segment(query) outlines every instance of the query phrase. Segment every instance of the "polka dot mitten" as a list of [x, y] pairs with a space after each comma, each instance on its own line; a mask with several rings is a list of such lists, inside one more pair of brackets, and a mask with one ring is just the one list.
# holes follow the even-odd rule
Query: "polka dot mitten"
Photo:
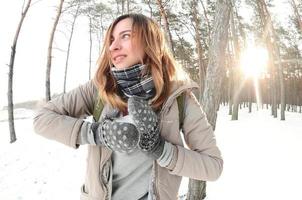
[[150, 154], [154, 159], [158, 159], [161, 156], [164, 149], [165, 142], [160, 135], [158, 119], [156, 114], [148, 104], [146, 100], [136, 97], [130, 97], [128, 100], [128, 111], [130, 116], [131, 116], [140, 136], [139, 139], [138, 145], [141, 150], [146, 152]]
[[119, 121], [121, 119], [114, 119], [106, 118], [108, 119], [104, 119], [98, 127], [96, 131], [98, 137], [96, 140], [103, 144], [109, 148], [115, 151], [124, 152], [130, 153], [131, 152], [136, 148], [139, 140], [139, 134], [136, 128], [133, 124], [127, 122]]
[[113, 150], [113, 151], [117, 151], [125, 153], [125, 152], [129, 153], [133, 151], [137, 146], [139, 139], [139, 135], [137, 130], [133, 123], [129, 120], [129, 116], [118, 118], [117, 117], [119, 114], [118, 110], [114, 109], [108, 112], [105, 116], [101, 118], [100, 122], [95, 122], [90, 124], [88, 128], [89, 131], [82, 131], [86, 139], [86, 143], [96, 145], [102, 146], [103, 145]]

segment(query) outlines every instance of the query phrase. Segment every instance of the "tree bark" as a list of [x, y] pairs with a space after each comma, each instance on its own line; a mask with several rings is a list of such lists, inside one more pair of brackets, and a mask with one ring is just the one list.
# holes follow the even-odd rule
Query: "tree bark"
[[78, 2], [77, 9], [73, 17], [74, 17], [73, 20], [71, 28], [70, 36], [69, 38], [67, 51], [65, 67], [64, 80], [63, 93], [66, 93], [66, 87], [67, 77], [68, 65], [70, 52], [71, 44], [72, 39], [74, 30], [75, 23], [78, 16], [80, 5], [81, 5], [80, 2]]
[[275, 70], [274, 60], [272, 44], [271, 45], [271, 40], [269, 32], [267, 28], [267, 22], [265, 10], [263, 6], [262, 0], [256, 0], [256, 4], [258, 13], [259, 13], [260, 19], [262, 25], [263, 33], [263, 38], [265, 38], [265, 40], [269, 56], [269, 60], [270, 78], [270, 86], [271, 92], [270, 90], [271, 98], [271, 113], [274, 117], [275, 119], [277, 116], [277, 107], [276, 102], [277, 104], [276, 89]]
[[232, 106], [233, 108], [233, 67], [231, 66], [229, 66], [229, 70], [228, 85], [228, 95], [229, 109], [229, 113], [227, 114], [232, 115], [233, 111]]
[[[240, 51], [239, 44], [239, 40], [237, 34], [239, 30], [240, 35], [244, 42], [243, 47], [244, 49], [246, 46], [246, 35], [243, 29], [240, 17], [238, 15], [237, 8], [235, 2], [236, 1], [231, 0], [230, 3], [232, 4], [231, 21], [231, 30], [233, 37], [233, 41], [235, 60], [233, 74], [233, 85], [234, 89], [233, 94], [233, 107], [232, 120], [238, 120], [239, 110], [239, 105], [241, 101], [241, 87], [240, 85], [242, 84], [240, 76], [239, 67], [239, 57]], [[238, 22], [238, 29], [236, 29], [235, 22], [235, 16]]]
[[150, 18], [153, 18], [153, 10], [151, 4], [151, 0], [144, 0], [145, 2], [145, 4], [146, 2], [150, 11]]
[[200, 21], [198, 17], [198, 13], [197, 8], [198, 4], [197, 0], [193, 0], [191, 5], [192, 9], [192, 15], [194, 23], [195, 29], [195, 36], [196, 46], [198, 57], [199, 73], [200, 89], [199, 98], [199, 102], [203, 101], [202, 100], [204, 88], [205, 72], [205, 65], [203, 59], [203, 50], [201, 42], [201, 36], [199, 31], [200, 29]]
[[130, 9], [130, 0], [127, 0], [127, 12], [129, 15]]
[[204, 95], [202, 103], [204, 107], [208, 119], [210, 123], [213, 127], [215, 129], [217, 113], [217, 109], [219, 104], [220, 95], [219, 94], [222, 86], [221, 83], [224, 76], [225, 70], [224, 66], [225, 64], [225, 51], [228, 38], [228, 34], [230, 14], [231, 8], [229, 5], [227, 0], [218, 0], [216, 7], [216, 13], [214, 22], [213, 29], [212, 43], [209, 50], [209, 61], [207, 69], [207, 73], [205, 85]]
[[47, 65], [46, 66], [46, 101], [50, 101], [51, 99], [50, 81], [51, 64], [52, 60], [52, 46], [53, 44], [54, 36], [59, 19], [61, 15], [63, 6], [64, 0], [60, 0], [59, 8], [58, 8], [56, 17], [51, 31], [48, 47]]
[[117, 15], [118, 15], [122, 14], [120, 12], [119, 6], [119, 2], [120, 1], [116, 0], [116, 5], [117, 11]]
[[175, 52], [174, 47], [172, 36], [170, 29], [170, 27], [167, 14], [165, 9], [164, 8], [162, 1], [163, 0], [157, 0], [157, 2], [160, 12], [162, 19], [163, 17], [164, 24], [164, 28], [166, 32], [167, 35], [166, 35], [170, 49], [173, 55], [174, 56], [175, 56]]
[[[203, 108], [207, 116], [208, 121], [212, 126], [215, 131], [217, 112], [219, 107], [220, 99], [220, 93], [222, 86], [222, 81], [224, 76], [225, 70], [224, 66], [225, 64], [225, 52], [227, 43], [228, 35], [229, 21], [231, 8], [228, 0], [218, 0], [216, 4], [216, 12], [214, 20], [212, 35], [212, 40], [209, 51], [209, 61], [207, 69], [207, 73], [205, 84], [204, 94], [202, 102]], [[187, 199], [190, 200], [199, 200], [205, 197], [203, 180], [201, 181], [190, 179], [189, 184], [190, 187], [188, 192]]]
[[90, 44], [89, 49], [89, 75], [88, 80], [92, 79], [91, 78], [91, 72], [92, 56], [92, 20], [90, 15], [89, 17], [89, 46]]
[[233, 83], [233, 69], [234, 63], [233, 65], [233, 60], [231, 52], [230, 42], [228, 42], [227, 47], [227, 57], [226, 57], [228, 72], [227, 70], [228, 80], [228, 89], [227, 93], [228, 97], [229, 115], [232, 115], [233, 105], [233, 88], [234, 90]]
[[253, 80], [251, 79], [249, 79], [248, 83], [247, 81], [248, 86], [247, 91], [248, 89], [248, 107], [249, 111], [247, 112], [251, 113], [252, 111], [252, 106], [253, 98], [253, 94], [252, 96], [253, 90], [252, 91], [253, 87]]
[[122, 16], [125, 12], [125, 0], [121, 0], [122, 8], [122, 14], [121, 12]]
[[208, 39], [210, 43], [211, 40], [211, 28], [209, 20], [205, 6], [203, 2], [203, 0], [200, 0], [200, 2], [202, 6], [204, 14], [205, 19], [207, 24], [208, 32]]
[[[14, 38], [13, 43], [11, 49], [11, 53], [9, 65], [8, 82], [8, 90], [7, 94], [8, 100], [8, 118], [10, 134], [10, 143], [12, 143], [16, 141], [17, 140], [15, 131], [14, 122], [14, 113], [13, 94], [13, 77], [14, 71], [13, 73], [14, 68], [14, 64], [18, 39], [21, 29], [24, 20], [31, 4], [31, 0], [28, 0], [28, 1], [24, 10], [22, 9], [21, 17], [19, 22], [17, 28]], [[23, 4], [24, 6], [24, 1]]]
[[231, 31], [233, 46], [234, 59], [233, 76], [233, 88], [234, 86], [233, 95], [233, 105], [232, 120], [238, 120], [239, 102], [240, 94], [241, 90], [240, 86], [239, 67], [239, 45], [238, 38], [235, 26], [234, 17], [234, 11], [232, 8], [232, 12], [230, 14], [230, 19]]
[[[267, 36], [267, 41], [271, 47], [272, 50], [274, 51], [276, 59], [277, 59], [277, 68], [278, 76], [280, 87], [280, 97], [281, 111], [280, 109], [281, 115], [281, 120], [285, 120], [285, 98], [284, 81], [282, 68], [280, 52], [278, 45], [276, 44], [277, 40], [277, 39], [274, 27], [272, 22], [271, 17], [265, 2], [264, 0], [258, 0], [259, 2], [259, 6], [262, 11], [262, 14], [264, 18], [265, 25], [268, 25], [270, 35], [269, 33]], [[271, 42], [270, 38], [274, 39], [273, 40], [273, 42]]]
[[302, 32], [302, 22], [301, 17], [298, 10], [297, 6], [295, 2], [295, 0], [292, 0], [291, 4], [292, 4], [294, 11], [296, 19], [298, 22], [299, 27]]

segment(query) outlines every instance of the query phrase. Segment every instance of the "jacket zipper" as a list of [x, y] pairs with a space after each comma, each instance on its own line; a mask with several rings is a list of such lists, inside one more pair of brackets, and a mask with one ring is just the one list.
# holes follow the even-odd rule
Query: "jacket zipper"
[[[177, 96], [187, 89], [192, 89], [196, 87], [184, 87], [180, 89], [176, 92], [172, 95], [174, 96], [170, 96], [163, 106], [159, 114], [161, 120], [166, 111], [166, 110], [170, 105], [170, 104], [174, 102], [172, 100]], [[155, 196], [155, 199], [152, 200], [160, 200], [160, 197], [157, 189], [158, 187], [158, 173], [156, 161], [154, 161], [154, 183], [153, 188]], [[160, 130], [161, 132], [162, 125], [160, 126]]]
[[160, 198], [157, 188], [158, 188], [158, 183], [157, 174], [158, 176], [157, 171], [157, 165], [155, 160], [153, 164], [154, 166], [154, 175], [152, 183], [153, 181], [153, 188], [154, 198], [151, 200], [159, 200]]

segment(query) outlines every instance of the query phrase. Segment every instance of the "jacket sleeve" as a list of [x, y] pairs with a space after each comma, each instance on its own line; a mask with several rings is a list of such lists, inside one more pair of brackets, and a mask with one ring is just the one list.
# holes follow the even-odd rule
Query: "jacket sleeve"
[[187, 177], [194, 179], [208, 181], [213, 181], [219, 178], [221, 174], [223, 167], [223, 162], [220, 151], [216, 145], [216, 140], [211, 126], [208, 122], [204, 113], [200, 105], [195, 97], [192, 92], [191, 93], [187, 93], [186, 97], [184, 113], [185, 113], [183, 125], [183, 132], [185, 141], [189, 149], [187, 149], [181, 146], [177, 145], [178, 152], [177, 161], [175, 167], [170, 173]]
[[36, 133], [45, 137], [49, 139], [55, 140], [71, 147], [77, 148], [78, 146], [76, 143], [78, 135], [84, 122], [84, 118], [92, 114], [94, 106], [95, 99], [97, 94], [97, 89], [92, 80], [74, 89], [69, 92], [55, 98], [48, 102], [41, 108], [37, 110], [33, 119], [33, 126]]

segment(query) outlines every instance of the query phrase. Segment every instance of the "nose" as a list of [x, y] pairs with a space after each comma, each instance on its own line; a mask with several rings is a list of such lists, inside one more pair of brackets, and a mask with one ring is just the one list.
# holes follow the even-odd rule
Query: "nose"
[[119, 43], [118, 39], [114, 39], [110, 45], [109, 48], [110, 51], [119, 50], [121, 48], [120, 41]]

